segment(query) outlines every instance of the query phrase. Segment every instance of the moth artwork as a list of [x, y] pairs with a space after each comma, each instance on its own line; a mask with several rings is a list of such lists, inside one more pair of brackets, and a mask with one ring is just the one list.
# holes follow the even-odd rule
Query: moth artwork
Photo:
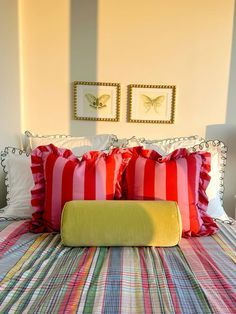
[[152, 108], [153, 108], [156, 113], [159, 113], [159, 108], [162, 106], [165, 99], [165, 97], [164, 95], [158, 96], [154, 98], [152, 98], [146, 95], [142, 94], [141, 96], [143, 101], [143, 104], [146, 110], [145, 113], [149, 112]]
[[106, 104], [107, 102], [111, 96], [107, 94], [104, 94], [98, 97], [96, 97], [92, 94], [91, 93], [87, 93], [86, 95], [85, 93], [85, 97], [88, 101], [90, 106], [95, 109], [102, 109], [108, 106]]
[[112, 121], [116, 122], [119, 121], [120, 105], [120, 83], [97, 82], [73, 81], [74, 91], [74, 119], [78, 120], [93, 121]]
[[127, 118], [128, 122], [137, 123], [166, 123], [170, 124], [174, 123], [175, 107], [176, 85], [159, 85], [137, 84], [129, 84], [128, 89], [129, 105], [127, 109]]

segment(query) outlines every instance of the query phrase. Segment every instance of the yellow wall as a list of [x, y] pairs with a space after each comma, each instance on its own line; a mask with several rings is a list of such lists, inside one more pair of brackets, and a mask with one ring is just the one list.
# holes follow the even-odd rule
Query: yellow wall
[[29, 129], [34, 131], [58, 133], [68, 132], [70, 120], [69, 115], [70, 106], [69, 101], [69, 36], [70, 32], [69, 17], [69, 1], [63, 0], [20, 0], [21, 29], [20, 27], [22, 50], [22, 62], [23, 82], [22, 86], [24, 114], [24, 119], [22, 129]]
[[[123, 136], [134, 134], [151, 138], [198, 134], [204, 136], [206, 125], [225, 123], [233, 18], [233, 0], [201, 0], [197, 1], [181, 0], [175, 1], [145, 0], [106, 0], [92, 1], [74, 0], [70, 1], [60, 0], [45, 1], [25, 0], [21, 2], [22, 19], [24, 90], [24, 128], [35, 132], [48, 133], [63, 132], [77, 134], [88, 134], [110, 132]], [[119, 123], [72, 121], [70, 112], [72, 104], [70, 83], [74, 80], [117, 82], [122, 83], [121, 119]], [[126, 86], [131, 83], [177, 84], [176, 120], [174, 125], [142, 124], [134, 124], [126, 123], [127, 98]]]

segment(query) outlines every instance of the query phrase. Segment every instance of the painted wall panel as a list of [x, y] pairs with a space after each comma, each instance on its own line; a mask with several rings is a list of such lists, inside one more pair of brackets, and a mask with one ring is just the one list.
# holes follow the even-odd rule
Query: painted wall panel
[[[10, 0], [8, 1], [0, 0], [0, 150], [7, 146], [20, 146], [21, 132], [21, 118], [20, 95], [19, 51], [18, 16], [18, 0]], [[1, 168], [0, 170], [0, 187], [1, 191], [0, 196], [0, 208], [5, 204], [5, 198], [4, 175]]]

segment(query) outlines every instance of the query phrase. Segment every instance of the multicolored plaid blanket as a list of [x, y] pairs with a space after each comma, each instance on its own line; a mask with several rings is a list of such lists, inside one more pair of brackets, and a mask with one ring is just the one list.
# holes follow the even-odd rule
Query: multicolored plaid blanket
[[236, 238], [235, 227], [220, 223], [220, 231], [213, 236], [197, 238], [182, 239], [180, 246], [170, 248], [124, 247], [76, 248], [64, 247], [60, 240], [60, 235], [56, 233], [33, 234], [28, 232], [28, 221], [20, 221], [16, 222], [2, 221], [0, 225], [0, 313], [122, 313], [184, 313], [188, 314], [213, 313], [236, 313], [236, 281], [235, 250]]

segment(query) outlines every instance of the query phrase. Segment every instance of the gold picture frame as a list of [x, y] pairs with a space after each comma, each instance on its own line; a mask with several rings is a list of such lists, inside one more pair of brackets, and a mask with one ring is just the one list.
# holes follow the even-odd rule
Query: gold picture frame
[[128, 85], [128, 96], [129, 102], [127, 114], [127, 118], [128, 122], [135, 123], [151, 123], [170, 124], [174, 124], [175, 112], [176, 90], [176, 85], [155, 85], [133, 84]]
[[90, 82], [78, 81], [73, 81], [74, 95], [74, 120], [99, 121], [105, 121], [118, 122], [120, 114], [120, 83]]

